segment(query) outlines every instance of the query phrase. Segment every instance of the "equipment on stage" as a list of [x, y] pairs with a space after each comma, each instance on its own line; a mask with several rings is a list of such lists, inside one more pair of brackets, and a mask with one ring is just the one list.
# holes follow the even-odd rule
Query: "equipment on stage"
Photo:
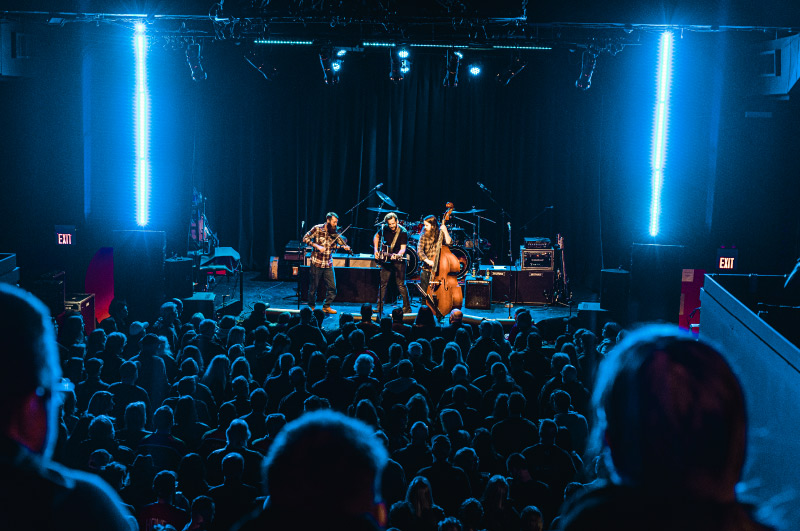
[[398, 215], [407, 215], [407, 213], [406, 212], [402, 212], [398, 210], [392, 209], [387, 209], [380, 207], [367, 207], [366, 210], [367, 210], [379, 213], [389, 213], [393, 212]]
[[392, 208], [396, 208], [396, 205], [389, 196], [382, 192], [378, 191], [376, 191], [376, 195], [380, 198], [382, 202], [387, 204], [388, 206]]
[[470, 270], [472, 263], [472, 259], [468, 251], [461, 247], [455, 245], [450, 247], [450, 251], [456, 258], [460, 267], [455, 277], [460, 280], [467, 276]]
[[558, 251], [560, 255], [560, 267], [556, 268], [556, 274], [554, 290], [553, 303], [570, 306], [572, 303], [572, 294], [569, 285], [569, 279], [566, 272], [565, 251], [564, 237], [559, 233], [557, 236]]
[[554, 270], [554, 249], [527, 249], [523, 246], [520, 246], [521, 268], [523, 271], [527, 270], [550, 271]]
[[475, 208], [473, 207], [472, 209], [465, 211], [454, 211], [453, 214], [477, 214], [477, 213], [486, 211], [486, 209], [481, 209]]
[[541, 237], [525, 237], [523, 247], [526, 249], [552, 249], [551, 241], [549, 238]]
[[465, 299], [464, 304], [467, 309], [475, 309], [490, 310], [492, 298], [492, 277], [482, 278], [478, 278], [471, 276], [467, 276], [465, 280]]
[[381, 248], [377, 254], [376, 260], [378, 264], [390, 263], [406, 261], [409, 259], [405, 256], [399, 256], [395, 255], [389, 251], [389, 245], [382, 245]]

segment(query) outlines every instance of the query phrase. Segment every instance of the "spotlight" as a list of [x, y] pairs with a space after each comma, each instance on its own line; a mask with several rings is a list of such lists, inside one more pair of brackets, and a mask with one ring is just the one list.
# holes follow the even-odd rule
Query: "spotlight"
[[446, 70], [443, 82], [443, 86], [448, 87], [456, 87], [458, 84], [458, 69], [460, 64], [460, 60], [463, 58], [463, 54], [459, 51], [449, 49], [446, 54]]
[[501, 85], [507, 85], [525, 68], [526, 62], [518, 55], [514, 55], [512, 58], [510, 63], [505, 71], [498, 74], [496, 79]]
[[145, 32], [145, 24], [141, 22], [137, 22], [135, 25], [135, 32], [141, 34]]
[[333, 48], [327, 47], [321, 50], [319, 54], [320, 61], [323, 71], [325, 84], [330, 85], [335, 85], [339, 83], [339, 76], [343, 62], [343, 57], [341, 56], [334, 58]]
[[268, 81], [272, 80], [277, 76], [278, 72], [277, 68], [270, 62], [268, 54], [263, 50], [257, 47], [253, 47], [244, 55], [244, 59], [264, 77]]
[[596, 65], [597, 54], [591, 50], [585, 50], [582, 56], [581, 71], [580, 76], [574, 85], [579, 89], [585, 91], [589, 89], [591, 85], [591, 79], [595, 69]]
[[403, 48], [396, 51], [390, 48], [389, 52], [390, 56], [390, 80], [394, 82], [398, 82], [403, 80], [405, 75], [410, 72], [411, 61], [409, 59], [410, 55], [407, 49]]
[[340, 58], [344, 57], [347, 53], [347, 50], [341, 48], [337, 50], [335, 55]]
[[473, 76], [478, 76], [481, 72], [481, 68], [478, 64], [473, 64], [469, 66], [469, 73]]
[[192, 79], [197, 82], [202, 81], [207, 79], [207, 75], [202, 66], [202, 57], [200, 54], [200, 45], [196, 43], [192, 43], [187, 46], [186, 53], [187, 62], [190, 67]]

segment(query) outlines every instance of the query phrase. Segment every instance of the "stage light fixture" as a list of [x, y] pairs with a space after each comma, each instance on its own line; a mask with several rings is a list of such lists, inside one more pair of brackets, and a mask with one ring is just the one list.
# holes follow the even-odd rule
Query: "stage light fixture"
[[148, 98], [146, 57], [147, 47], [147, 39], [144, 26], [140, 27], [137, 25], [134, 37], [134, 48], [136, 68], [135, 73], [135, 144], [136, 148], [135, 175], [135, 188], [136, 222], [140, 227], [144, 227], [148, 224], [149, 216], [150, 181], [149, 158], [149, 103]]
[[461, 59], [463, 58], [463, 53], [457, 50], [449, 49], [446, 53], [446, 69], [443, 81], [443, 86], [448, 87], [456, 87], [458, 84], [458, 71]]
[[272, 80], [278, 75], [278, 70], [270, 60], [269, 54], [264, 50], [259, 47], [253, 47], [244, 55], [244, 59], [264, 77], [268, 81]]
[[518, 54], [514, 54], [506, 70], [498, 74], [496, 78], [498, 82], [503, 85], [507, 85], [525, 68], [527, 63]]
[[673, 36], [672, 32], [664, 32], [661, 37], [660, 41], [657, 80], [657, 96], [655, 112], [653, 144], [651, 204], [649, 234], [655, 238], [659, 232], [661, 205], [661, 196], [663, 188], [664, 168], [666, 154], [669, 108], [669, 101], [672, 70]]
[[346, 56], [347, 52], [347, 50], [341, 48], [336, 51], [336, 57], [342, 58]]
[[597, 53], [590, 49], [588, 49], [583, 52], [581, 64], [581, 71], [580, 76], [574, 85], [579, 89], [585, 91], [590, 88], [592, 78], [596, 65]]
[[323, 72], [325, 85], [335, 85], [339, 83], [339, 77], [343, 62], [343, 57], [334, 57], [336, 55], [331, 47], [324, 47], [319, 53], [320, 62]]
[[480, 75], [481, 71], [481, 67], [477, 64], [473, 64], [469, 66], [469, 72], [472, 76], [476, 76]]
[[201, 48], [199, 43], [191, 43], [187, 46], [186, 55], [187, 62], [190, 67], [192, 78], [195, 82], [203, 81], [207, 79], [207, 75], [203, 68], [202, 63]]
[[410, 54], [407, 49], [403, 48], [396, 50], [390, 48], [389, 52], [390, 58], [390, 81], [397, 82], [404, 80], [404, 76], [410, 72], [411, 62], [409, 58]]

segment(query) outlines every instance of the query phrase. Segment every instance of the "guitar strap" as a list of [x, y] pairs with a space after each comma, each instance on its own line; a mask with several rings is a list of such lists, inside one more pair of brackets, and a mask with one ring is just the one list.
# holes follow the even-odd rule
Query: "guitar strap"
[[394, 237], [391, 244], [390, 244], [389, 249], [390, 255], [393, 251], [394, 245], [395, 245], [401, 230], [402, 230], [398, 223], [398, 225]]

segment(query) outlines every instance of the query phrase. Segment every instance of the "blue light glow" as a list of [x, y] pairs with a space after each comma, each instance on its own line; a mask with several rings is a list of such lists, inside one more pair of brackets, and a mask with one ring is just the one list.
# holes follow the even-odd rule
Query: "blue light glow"
[[405, 59], [409, 57], [409, 53], [408, 50], [404, 49], [400, 49], [397, 53], [397, 56], [402, 59]]
[[480, 66], [475, 65], [471, 65], [469, 68], [469, 73], [474, 76], [480, 75], [481, 71], [481, 70]]
[[135, 113], [136, 167], [135, 184], [136, 202], [136, 221], [139, 226], [145, 227], [149, 220], [150, 177], [149, 172], [149, 157], [148, 100], [146, 70], [147, 36], [142, 32], [137, 31], [134, 37], [134, 42], [136, 66]]
[[340, 49], [336, 52], [336, 56], [339, 57], [343, 57], [347, 54], [347, 50], [341, 49]]
[[463, 53], [459, 51], [454, 51], [454, 55], [458, 57], [459, 59], [463, 59]]
[[341, 63], [338, 61], [333, 61], [331, 65], [333, 72], [338, 72], [341, 68]]
[[668, 113], [670, 86], [672, 70], [673, 36], [672, 32], [664, 32], [661, 37], [659, 49], [659, 58], [657, 80], [657, 96], [654, 125], [652, 171], [652, 188], [649, 231], [652, 238], [659, 234], [659, 221], [661, 210], [661, 196], [663, 188], [664, 166], [666, 154]]

